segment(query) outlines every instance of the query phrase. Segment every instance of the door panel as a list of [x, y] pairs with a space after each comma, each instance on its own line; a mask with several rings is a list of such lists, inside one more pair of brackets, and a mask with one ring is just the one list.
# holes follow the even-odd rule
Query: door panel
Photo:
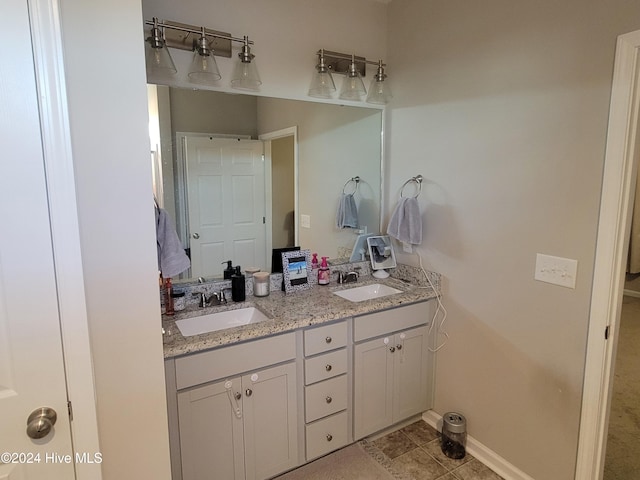
[[234, 396], [242, 391], [240, 377], [178, 393], [178, 407], [183, 480], [199, 480], [213, 477], [228, 480], [244, 480], [243, 436], [241, 410], [239, 415], [234, 414], [234, 408], [241, 408], [241, 401], [236, 400]]
[[268, 478], [296, 466], [298, 457], [297, 424], [296, 369], [294, 362], [270, 368], [243, 377], [242, 383], [245, 393], [243, 401], [244, 413], [246, 480], [260, 480]]
[[189, 231], [193, 277], [204, 276], [218, 276], [222, 274], [222, 262], [230, 259], [248, 265], [266, 268], [265, 181], [265, 172], [263, 156], [263, 145], [261, 141], [208, 137], [185, 136], [184, 141], [184, 154], [186, 166]]
[[[0, 478], [66, 480], [75, 478], [67, 403], [67, 399], [50, 228], [43, 153], [40, 140], [40, 128], [27, 2], [19, 0], [3, 1], [3, 12], [0, 18], [0, 56], [8, 66], [0, 72], [0, 136], [4, 150], [0, 165], [0, 274], [0, 451], [23, 455], [0, 459]], [[51, 432], [39, 440], [30, 440], [25, 431], [30, 413], [39, 407], [52, 407], [57, 413], [57, 420]], [[55, 461], [46, 454], [56, 453], [58, 459], [69, 454], [71, 462]], [[25, 133], [29, 131], [29, 139], [25, 141]]]

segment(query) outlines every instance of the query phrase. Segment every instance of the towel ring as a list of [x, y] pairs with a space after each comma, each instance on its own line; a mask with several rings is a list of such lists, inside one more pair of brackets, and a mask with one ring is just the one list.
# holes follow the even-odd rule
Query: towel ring
[[411, 178], [404, 183], [401, 188], [400, 197], [404, 197], [403, 193], [406, 186], [410, 183], [415, 182], [418, 186], [418, 188], [416, 194], [411, 198], [416, 198], [420, 195], [421, 191], [423, 178], [421, 174]]
[[353, 182], [355, 185], [354, 189], [351, 195], [355, 194], [357, 192], [360, 180], [360, 176], [355, 176], [347, 181], [344, 185], [343, 188], [342, 193], [345, 194], [345, 190], [348, 185]]

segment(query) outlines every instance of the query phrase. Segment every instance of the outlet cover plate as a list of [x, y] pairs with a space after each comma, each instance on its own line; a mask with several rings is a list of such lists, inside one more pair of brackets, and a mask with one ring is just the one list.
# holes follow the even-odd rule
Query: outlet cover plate
[[547, 255], [538, 253], [536, 259], [535, 275], [534, 276], [535, 280], [575, 289], [577, 270], [577, 260]]

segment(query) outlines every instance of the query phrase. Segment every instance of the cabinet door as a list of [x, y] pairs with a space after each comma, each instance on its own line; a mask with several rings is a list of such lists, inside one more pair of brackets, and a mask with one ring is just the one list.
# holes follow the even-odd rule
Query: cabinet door
[[425, 326], [395, 334], [393, 338], [395, 348], [392, 354], [394, 360], [393, 405], [393, 423], [397, 422], [428, 409], [428, 395], [427, 390], [429, 377], [428, 370], [428, 328]]
[[393, 420], [392, 402], [393, 398], [393, 358], [388, 349], [393, 346], [393, 337], [389, 336], [368, 341], [355, 345], [354, 354], [354, 439], [359, 440], [367, 435], [382, 429], [392, 424]]
[[298, 465], [296, 370], [294, 362], [266, 369], [242, 377], [244, 393], [243, 401], [246, 480], [263, 480]]
[[234, 407], [240, 403], [233, 396], [242, 392], [240, 377], [230, 380], [207, 385], [178, 393], [178, 411], [183, 480], [202, 480], [206, 479], [233, 480], [243, 480], [245, 475], [244, 468], [242, 417], [234, 412]]

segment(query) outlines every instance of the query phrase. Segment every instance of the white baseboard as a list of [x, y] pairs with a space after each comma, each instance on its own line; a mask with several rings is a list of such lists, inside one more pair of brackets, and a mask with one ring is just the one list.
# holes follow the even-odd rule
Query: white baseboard
[[[521, 471], [491, 450], [469, 435], [467, 437], [467, 452], [484, 464], [506, 480], [534, 480], [532, 477]], [[423, 420], [437, 430], [441, 430], [442, 416], [430, 409], [422, 415]]]
[[632, 290], [624, 289], [623, 294], [627, 296], [635, 297], [640, 298], [640, 292]]

